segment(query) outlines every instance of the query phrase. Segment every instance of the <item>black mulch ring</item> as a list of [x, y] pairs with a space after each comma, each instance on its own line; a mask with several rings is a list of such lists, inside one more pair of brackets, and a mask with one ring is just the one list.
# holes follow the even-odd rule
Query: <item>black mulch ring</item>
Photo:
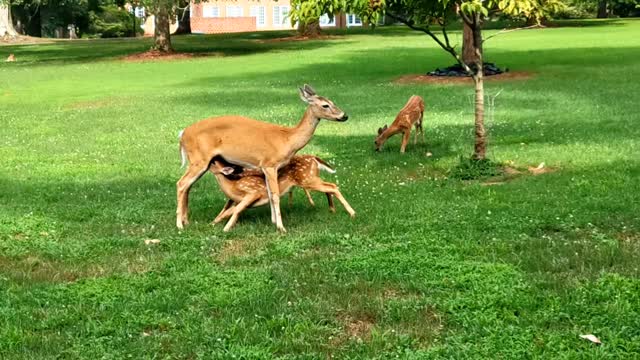
[[[469, 75], [460, 64], [456, 64], [445, 68], [438, 68], [435, 70], [427, 73], [427, 75], [432, 76], [442, 76], [465, 77]], [[493, 63], [484, 63], [483, 70], [484, 76], [489, 76], [501, 74], [508, 71], [507, 67], [503, 70], [499, 68]], [[473, 64], [470, 66], [472, 70], [476, 71], [475, 64]]]

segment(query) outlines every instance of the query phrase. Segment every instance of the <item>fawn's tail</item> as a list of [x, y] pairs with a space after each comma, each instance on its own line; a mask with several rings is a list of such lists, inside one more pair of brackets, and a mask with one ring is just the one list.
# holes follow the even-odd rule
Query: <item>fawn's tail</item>
[[319, 169], [325, 171], [329, 173], [334, 174], [336, 173], [336, 170], [329, 164], [323, 160], [318, 157], [314, 157], [314, 158], [318, 165]]

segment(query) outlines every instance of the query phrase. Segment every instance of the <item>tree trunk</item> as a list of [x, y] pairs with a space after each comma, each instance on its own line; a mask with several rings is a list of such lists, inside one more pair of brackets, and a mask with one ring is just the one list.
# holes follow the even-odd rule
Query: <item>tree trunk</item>
[[607, 8], [607, 4], [606, 0], [600, 0], [598, 3], [597, 18], [607, 18], [608, 16]]
[[178, 27], [175, 34], [191, 34], [190, 21], [190, 11], [189, 2], [185, 1], [181, 1], [179, 5], [185, 9], [178, 11]]
[[473, 158], [477, 160], [483, 160], [486, 156], [486, 132], [484, 124], [484, 98], [483, 75], [483, 70], [481, 66], [474, 77], [475, 89], [475, 142]]
[[312, 37], [316, 37], [320, 36], [321, 32], [320, 24], [319, 23], [319, 19], [314, 19], [309, 22], [305, 23], [300, 22], [298, 26], [298, 32], [300, 36]]
[[483, 69], [483, 58], [482, 47], [481, 20], [479, 15], [476, 15], [474, 19], [474, 24], [472, 24], [472, 30], [474, 42], [474, 45], [481, 45], [475, 49], [476, 51], [475, 74], [473, 78], [475, 85], [475, 142], [473, 158], [477, 160], [484, 160], [486, 157], [486, 132], [484, 124], [484, 91], [483, 80], [484, 76]]
[[8, 3], [0, 5], [0, 37], [10, 36], [11, 37], [16, 37], [18, 34], [14, 28], [11, 15], [10, 5], [11, 4]]
[[162, 52], [173, 52], [170, 35], [170, 27], [169, 12], [165, 4], [162, 1], [158, 6], [157, 10], [154, 15], [155, 22], [154, 31], [154, 44], [153, 49]]
[[[465, 64], [470, 66], [477, 63], [478, 59], [477, 50], [479, 49], [480, 53], [482, 53], [482, 49], [481, 32], [480, 35], [480, 41], [478, 42], [474, 37], [474, 29], [473, 31], [472, 26], [465, 21], [463, 21], [463, 37], [462, 58]], [[478, 28], [478, 32], [480, 31]]]

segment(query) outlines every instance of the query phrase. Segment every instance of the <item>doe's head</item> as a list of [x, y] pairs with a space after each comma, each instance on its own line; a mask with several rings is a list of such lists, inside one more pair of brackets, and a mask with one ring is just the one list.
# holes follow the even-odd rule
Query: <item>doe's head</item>
[[306, 84], [301, 88], [299, 88], [299, 94], [302, 101], [308, 104], [315, 117], [333, 121], [343, 122], [348, 120], [348, 115], [340, 109], [329, 99], [318, 95], [312, 87]]

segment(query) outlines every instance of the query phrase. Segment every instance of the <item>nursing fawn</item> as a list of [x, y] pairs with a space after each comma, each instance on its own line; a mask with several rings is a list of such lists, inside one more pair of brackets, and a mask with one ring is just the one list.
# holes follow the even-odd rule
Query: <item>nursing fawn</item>
[[403, 137], [400, 152], [404, 153], [407, 144], [409, 140], [412, 126], [415, 126], [414, 146], [417, 142], [418, 133], [421, 133], [423, 144], [424, 142], [424, 134], [422, 121], [424, 112], [424, 100], [419, 96], [413, 95], [399, 112], [391, 126], [384, 125], [384, 127], [378, 129], [378, 134], [375, 140], [375, 147], [376, 151], [380, 151], [384, 143], [392, 136], [398, 133], [403, 133]]
[[[209, 169], [215, 176], [223, 192], [229, 200], [212, 223], [216, 224], [227, 218], [231, 217], [225, 226], [223, 231], [229, 231], [235, 224], [241, 212], [250, 207], [257, 207], [267, 204], [269, 200], [264, 176], [260, 171], [252, 170], [246, 170], [240, 174], [234, 174], [234, 169], [218, 158], [214, 158]], [[355, 212], [344, 198], [336, 185], [332, 183], [323, 181], [319, 176], [319, 171], [323, 170], [334, 174], [334, 169], [321, 159], [310, 155], [293, 156], [289, 164], [279, 171], [278, 184], [281, 196], [292, 190], [293, 187], [301, 187], [305, 192], [316, 191], [325, 193], [328, 199], [330, 210], [335, 213], [332, 196], [336, 197], [342, 204], [351, 217], [355, 217]]]

